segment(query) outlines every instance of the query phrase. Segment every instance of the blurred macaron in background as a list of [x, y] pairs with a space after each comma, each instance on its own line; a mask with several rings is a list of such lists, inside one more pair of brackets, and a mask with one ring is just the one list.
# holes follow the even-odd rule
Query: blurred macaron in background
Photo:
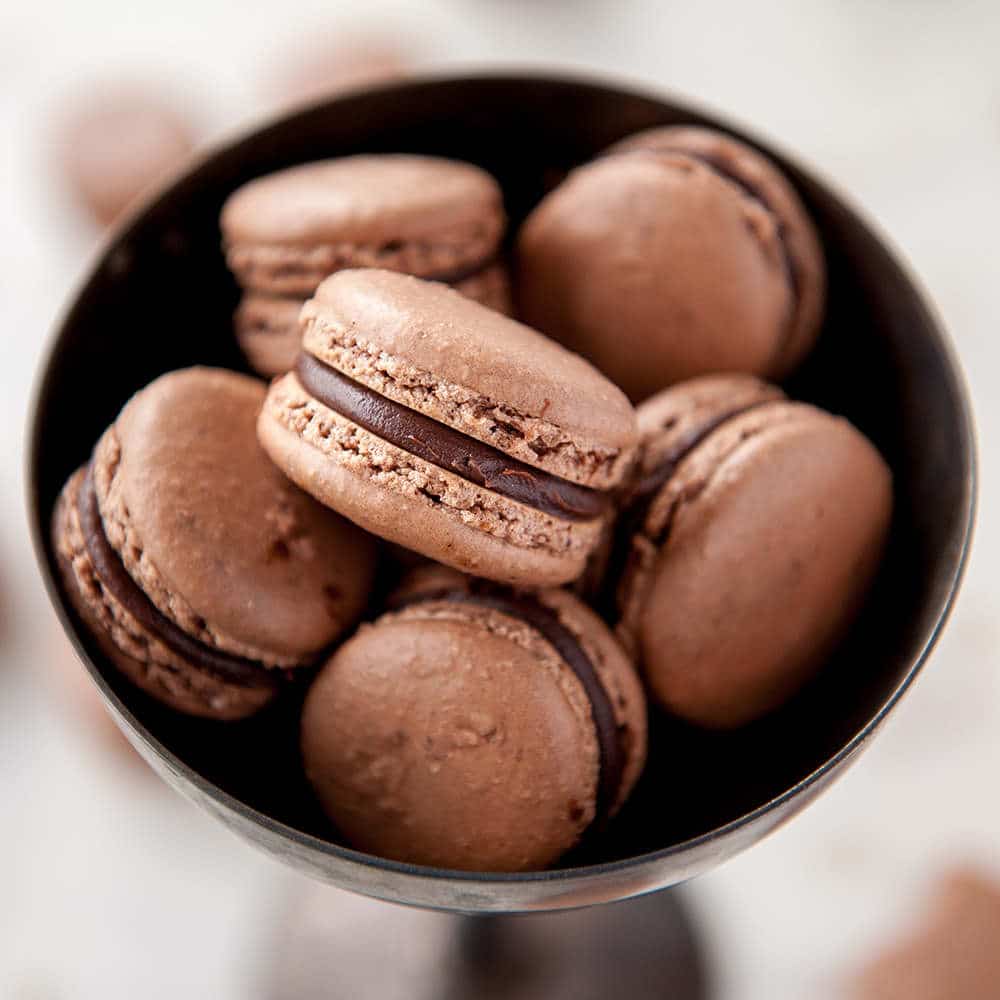
[[59, 113], [54, 128], [53, 168], [81, 210], [99, 226], [110, 226], [158, 183], [165, 183], [187, 163], [197, 144], [198, 126], [165, 89], [145, 80], [93, 82], [72, 95]]

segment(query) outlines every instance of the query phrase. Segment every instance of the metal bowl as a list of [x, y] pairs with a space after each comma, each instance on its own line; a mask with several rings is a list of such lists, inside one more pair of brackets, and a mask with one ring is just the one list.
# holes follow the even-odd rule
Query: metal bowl
[[[969, 543], [974, 507], [974, 444], [966, 392], [946, 336], [915, 282], [880, 236], [829, 186], [741, 130], [673, 101], [583, 80], [536, 77], [479, 77], [416, 81], [342, 97], [281, 119], [211, 153], [151, 201], [113, 237], [72, 303], [46, 355], [31, 417], [29, 508], [40, 567], [59, 617], [117, 720], [139, 751], [167, 781], [252, 843], [305, 872], [360, 893], [416, 905], [465, 912], [508, 912], [565, 908], [622, 899], [688, 879], [751, 845], [813, 800], [865, 748], [923, 665], [953, 602]], [[220, 253], [218, 211], [229, 192], [255, 176], [303, 161], [363, 151], [411, 151], [462, 158], [480, 164], [500, 178], [514, 224], [564, 172], [635, 129], [680, 121], [720, 125], [755, 142], [785, 167], [812, 212], [826, 246], [831, 302], [816, 352], [788, 385], [789, 393], [846, 415], [875, 441], [894, 470], [897, 505], [891, 539], [879, 579], [855, 627], [817, 679], [783, 710], [731, 734], [703, 733], [663, 717], [655, 717], [650, 758], [642, 783], [610, 830], [551, 871], [510, 875], [445, 871], [387, 861], [343, 847], [313, 802], [298, 765], [295, 695], [255, 719], [235, 724], [206, 723], [166, 711], [136, 690], [110, 667], [61, 594], [48, 531], [56, 494], [130, 395], [161, 372], [196, 363], [243, 367], [231, 334], [231, 315], [239, 294]]]

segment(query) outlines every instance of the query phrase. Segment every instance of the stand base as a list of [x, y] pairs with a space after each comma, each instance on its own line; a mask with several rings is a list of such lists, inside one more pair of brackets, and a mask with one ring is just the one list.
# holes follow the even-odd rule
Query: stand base
[[708, 996], [707, 978], [693, 930], [675, 891], [664, 891], [624, 902], [569, 912], [519, 916], [470, 918], [463, 923], [459, 956], [460, 986], [447, 1000], [579, 1000], [605, 1000], [619, 996], [631, 1000], [701, 1000]]
[[623, 902], [569, 912], [508, 916], [459, 917], [403, 908], [354, 896], [316, 883], [304, 887], [304, 892], [281, 922], [267, 1000], [352, 1000], [360, 996], [389, 1000], [600, 1000], [620, 997], [634, 1000], [705, 1000], [709, 994], [705, 967], [696, 937], [675, 889]]

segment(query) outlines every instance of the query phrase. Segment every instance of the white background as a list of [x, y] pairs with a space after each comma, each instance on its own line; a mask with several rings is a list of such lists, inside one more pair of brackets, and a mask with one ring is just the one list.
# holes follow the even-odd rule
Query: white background
[[66, 96], [117, 73], [162, 78], [197, 109], [208, 137], [249, 121], [263, 108], [259, 83], [269, 57], [307, 33], [344, 24], [400, 33], [433, 66], [527, 65], [597, 70], [679, 92], [735, 117], [801, 155], [864, 207], [900, 247], [930, 291], [955, 339], [975, 398], [980, 433], [981, 511], [975, 553], [958, 608], [931, 664], [875, 746], [854, 770], [800, 818], [755, 849], [689, 887], [724, 1000], [837, 997], [844, 977], [910, 913], [937, 872], [970, 859], [1000, 872], [1000, 674], [1000, 625], [994, 567], [1000, 554], [997, 520], [1000, 453], [998, 290], [1000, 275], [1000, 4], [840, 0], [709, 4], [646, 0], [435, 0], [331, 3], [92, 0], [77, 3], [0, 3], [0, 527], [3, 626], [0, 659], [0, 996], [25, 1000], [206, 997], [228, 1000], [253, 996], [268, 973], [285, 905], [305, 883], [243, 845], [136, 767], [116, 757], [75, 717], [56, 679], [66, 654], [35, 572], [23, 514], [22, 434], [33, 371], [47, 334], [82, 270], [95, 239], [55, 183], [47, 150], [53, 111]]

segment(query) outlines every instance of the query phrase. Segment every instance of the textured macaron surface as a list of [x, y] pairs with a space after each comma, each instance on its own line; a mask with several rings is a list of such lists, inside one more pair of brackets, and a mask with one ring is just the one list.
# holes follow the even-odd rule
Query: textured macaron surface
[[793, 300], [792, 311], [776, 356], [767, 373], [772, 377], [781, 377], [798, 363], [812, 345], [822, 316], [826, 287], [825, 261], [817, 232], [797, 192], [773, 162], [753, 147], [717, 130], [692, 126], [670, 126], [645, 130], [630, 136], [610, 149], [608, 155], [632, 152], [679, 153], [699, 161], [739, 187], [773, 216], [785, 256]]
[[877, 450], [848, 422], [805, 404], [776, 400], [754, 406], [723, 422], [685, 456], [650, 505], [636, 537], [620, 593], [623, 634], [635, 642], [650, 688], [668, 708], [700, 724], [724, 727], [742, 724], [780, 705], [824, 660], [857, 609], [878, 565], [892, 510], [891, 474]]
[[[528, 623], [493, 607], [432, 595], [362, 628], [321, 672], [305, 703], [301, 741], [308, 776], [334, 822], [355, 845], [394, 858], [445, 867], [481, 870], [526, 870], [545, 866], [574, 845], [593, 820], [598, 807], [601, 748], [586, 690], [555, 648]], [[598, 664], [626, 738], [627, 760], [616, 807], [635, 781], [645, 756], [645, 708], [640, 687], [620, 648], [599, 620], [574, 614], [574, 597], [560, 594], [552, 611]]]
[[220, 370], [193, 368], [165, 375], [134, 396], [95, 448], [93, 476], [106, 537], [133, 579], [161, 613], [201, 643], [272, 665], [293, 666], [310, 657], [352, 623], [361, 612], [373, 572], [373, 543], [353, 526], [316, 503], [282, 476], [257, 443], [255, 425], [266, 387], [255, 379]]
[[177, 642], [177, 631], [140, 592], [115, 581], [114, 564], [125, 574], [115, 554], [109, 549], [100, 524], [91, 470], [85, 466], [71, 476], [61, 494], [53, 516], [52, 535], [63, 581], [71, 603], [86, 623], [106, 656], [140, 688], [179, 711], [216, 719], [238, 719], [254, 713], [275, 698], [281, 681], [278, 671], [266, 670], [262, 665], [228, 658], [220, 670], [216, 655], [210, 655], [206, 664], [208, 648], [183, 636]]
[[[427, 564], [410, 573], [391, 596], [393, 607], [404, 607], [413, 619], [469, 621], [470, 613], [475, 620], [502, 625], [505, 634], [516, 635], [536, 648], [553, 649], [576, 676], [591, 703], [591, 716], [602, 744], [602, 769], [609, 770], [603, 745], [610, 738], [616, 743], [618, 762], [610, 764], [610, 783], [602, 802], [599, 788], [598, 819], [604, 819], [615, 814], [634, 787], [645, 761], [647, 745], [646, 699], [633, 664], [605, 622], [575, 594], [561, 588], [527, 591], [494, 586], [434, 564]], [[580, 674], [581, 652], [601, 690], [595, 694], [594, 686]], [[601, 713], [609, 714], [610, 731], [600, 717]], [[595, 707], [595, 700], [606, 700], [605, 708]]]
[[380, 266], [443, 280], [458, 280], [457, 273], [470, 266], [486, 263], [495, 253], [506, 224], [500, 187], [488, 173], [470, 164], [440, 158], [397, 154], [354, 156], [296, 166], [252, 181], [237, 190], [224, 205], [221, 221], [228, 262], [244, 286], [277, 293], [309, 295], [324, 277], [343, 267]]
[[353, 270], [332, 275], [302, 310], [303, 352], [294, 371], [272, 383], [257, 429], [261, 441], [275, 462], [296, 483], [367, 530], [455, 568], [497, 581], [538, 586], [566, 583], [581, 573], [611, 508], [611, 492], [631, 465], [637, 441], [634, 410], [621, 392], [583, 360], [526, 327], [477, 304], [446, 286], [387, 271]]
[[[822, 262], [812, 229], [793, 194], [780, 178], [773, 180], [774, 204], [796, 206], [793, 228], [760, 193], [742, 174], [718, 168], [731, 152], [730, 144], [696, 156], [680, 147], [698, 145], [681, 134], [668, 150], [623, 149], [578, 168], [539, 204], [520, 230], [517, 247], [519, 302], [525, 321], [582, 353], [638, 401], [673, 383], [709, 371], [742, 371], [766, 375], [783, 374], [813, 341], [822, 297]], [[797, 248], [808, 246], [809, 251], [791, 256], [787, 234], [794, 228]]]
[[386, 271], [359, 270], [341, 273], [325, 281], [302, 312], [304, 348], [324, 362], [382, 394], [532, 465], [582, 485], [603, 488], [617, 484], [634, 451], [636, 439], [635, 414], [623, 393], [584, 360], [523, 325], [484, 308], [443, 287]]

